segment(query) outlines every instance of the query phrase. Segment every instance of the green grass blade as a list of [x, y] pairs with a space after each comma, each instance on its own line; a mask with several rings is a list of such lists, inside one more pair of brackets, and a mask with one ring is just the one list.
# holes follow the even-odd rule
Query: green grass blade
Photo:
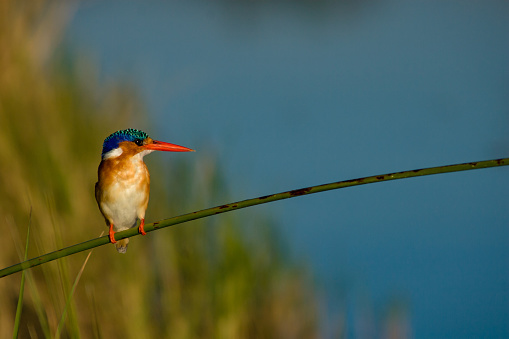
[[[21, 317], [23, 305], [24, 296], [24, 292], [26, 273], [27, 272], [23, 271], [21, 279], [20, 290], [18, 299], [16, 312], [14, 325], [13, 336], [14, 339], [18, 338], [20, 326]], [[32, 210], [30, 210], [28, 227], [27, 228], [27, 232], [25, 248], [24, 259], [22, 260], [26, 261], [28, 256], [28, 251], [30, 234], [31, 220]]]
[[41, 297], [41, 293], [40, 293], [38, 288], [36, 278], [30, 273], [32, 272], [27, 272], [27, 281], [29, 288], [35, 311], [37, 318], [41, 327], [43, 336], [48, 339], [52, 337], [51, 336], [50, 325], [46, 308]]
[[[145, 230], [147, 233], [160, 229], [194, 220], [239, 209], [304, 195], [355, 186], [408, 178], [486, 168], [509, 165], [509, 158], [503, 158], [491, 160], [473, 162], [405, 171], [372, 176], [336, 182], [293, 190], [260, 197], [227, 204], [207, 209], [186, 214], [145, 225]], [[52, 252], [43, 255], [8, 267], [0, 270], [0, 278], [36, 266], [70, 255], [103, 245], [108, 244], [109, 240], [108, 236], [98, 238], [94, 239]], [[115, 234], [115, 238], [118, 240], [139, 235], [137, 228], [132, 228]]]

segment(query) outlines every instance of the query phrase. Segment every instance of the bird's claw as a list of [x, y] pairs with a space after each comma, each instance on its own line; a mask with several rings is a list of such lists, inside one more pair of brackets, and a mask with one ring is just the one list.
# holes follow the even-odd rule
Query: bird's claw
[[118, 241], [115, 240], [114, 233], [115, 233], [113, 229], [113, 224], [110, 224], [109, 234], [109, 238], [111, 243], [114, 244]]
[[141, 235], [146, 235], [146, 232], [144, 230], [144, 219], [141, 219], [140, 226], [139, 224], [138, 230]]

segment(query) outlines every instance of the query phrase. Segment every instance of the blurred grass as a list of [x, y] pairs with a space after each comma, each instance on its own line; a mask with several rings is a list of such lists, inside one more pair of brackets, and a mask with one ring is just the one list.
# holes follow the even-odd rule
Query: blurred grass
[[[17, 305], [15, 319], [14, 323], [13, 338], [19, 338], [19, 332], [21, 316], [23, 308], [24, 294], [26, 276], [27, 272], [23, 271], [22, 273], [19, 292]], [[25, 262], [27, 259], [30, 236], [30, 216], [29, 221], [27, 229], [26, 241], [23, 259]], [[21, 259], [21, 254], [20, 257]]]
[[[64, 310], [68, 313], [60, 337], [102, 338], [317, 338], [317, 304], [308, 275], [303, 268], [292, 264], [282, 255], [281, 244], [266, 218], [244, 212], [241, 219], [238, 214], [209, 218], [132, 240], [127, 256], [118, 255], [112, 246], [104, 246], [95, 250], [82, 275], [71, 302], [66, 306], [75, 279], [86, 257], [84, 252], [28, 271], [19, 338], [48, 338], [54, 336]], [[106, 228], [94, 200], [93, 192], [102, 141], [112, 131], [127, 127], [140, 127], [138, 116], [146, 114], [133, 86], [120, 83], [99, 84], [96, 66], [88, 61], [66, 51], [59, 42], [72, 9], [63, 2], [41, 0], [33, 1], [4, 0], [0, 2], [0, 197], [3, 235], [0, 239], [0, 268], [19, 262], [15, 244], [22, 248], [28, 215], [32, 209], [29, 258], [97, 236]], [[183, 157], [172, 157], [172, 168], [164, 166], [155, 159], [149, 160], [153, 184], [147, 222], [210, 206], [211, 201], [228, 201], [226, 185], [214, 160], [201, 154], [185, 161]], [[21, 274], [0, 279], [0, 337], [12, 337]]]

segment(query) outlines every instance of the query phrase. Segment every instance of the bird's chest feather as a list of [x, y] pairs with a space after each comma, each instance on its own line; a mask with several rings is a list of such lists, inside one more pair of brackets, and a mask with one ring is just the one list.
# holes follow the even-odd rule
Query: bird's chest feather
[[114, 161], [106, 161], [101, 166], [99, 170], [99, 204], [106, 218], [113, 222], [117, 228], [127, 228], [131, 227], [139, 217], [143, 217], [148, 203], [150, 178], [147, 168], [142, 160], [134, 157], [130, 159], [121, 159]]

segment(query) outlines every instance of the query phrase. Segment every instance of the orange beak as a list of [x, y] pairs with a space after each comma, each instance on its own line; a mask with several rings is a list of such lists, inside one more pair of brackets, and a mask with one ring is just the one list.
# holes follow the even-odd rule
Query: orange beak
[[153, 140], [153, 143], [144, 145], [143, 148], [147, 149], [148, 150], [165, 151], [174, 152], [194, 152], [195, 150], [186, 147], [160, 141]]

